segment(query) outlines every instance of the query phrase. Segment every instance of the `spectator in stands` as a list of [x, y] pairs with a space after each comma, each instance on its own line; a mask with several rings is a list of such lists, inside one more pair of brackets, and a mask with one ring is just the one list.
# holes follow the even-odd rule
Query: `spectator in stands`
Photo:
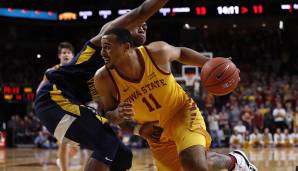
[[230, 121], [232, 126], [236, 125], [240, 119], [240, 116], [241, 112], [239, 107], [238, 102], [233, 102], [235, 103], [232, 103], [230, 107], [230, 111], [229, 115]]
[[[271, 128], [270, 129], [270, 131], [273, 130], [273, 121], [272, 110], [271, 106], [272, 108], [271, 102], [268, 100], [267, 100], [259, 106], [261, 107], [257, 109], [263, 116], [264, 120], [263, 118], [263, 127]], [[264, 93], [264, 95], [266, 99], [266, 95]]]
[[255, 147], [262, 147], [264, 143], [263, 142], [263, 136], [260, 132], [259, 134], [259, 130], [258, 128], [254, 128], [254, 132], [251, 134], [250, 135], [249, 142], [250, 146]]
[[52, 141], [50, 137], [50, 133], [47, 131], [45, 127], [43, 127], [43, 128], [40, 132], [39, 130], [39, 135], [35, 138], [34, 143], [38, 148], [42, 148], [49, 149], [57, 148], [59, 146], [54, 142]]
[[24, 117], [24, 121], [25, 133], [28, 138], [28, 142], [30, 143], [33, 142], [35, 136], [34, 132], [32, 132], [31, 128], [32, 122], [31, 117], [30, 119], [27, 115], [25, 116]]
[[281, 128], [282, 130], [287, 127], [286, 122], [286, 111], [282, 106], [282, 104], [278, 102], [275, 109], [273, 111], [274, 123], [276, 126], [276, 128]]
[[293, 135], [289, 134], [289, 130], [288, 129], [284, 129], [284, 146], [287, 147], [292, 147], [294, 145], [292, 136]]
[[219, 128], [221, 129], [225, 127], [225, 125], [229, 124], [229, 115], [227, 111], [226, 112], [226, 108], [224, 105], [219, 113], [219, 118], [218, 122], [219, 124]]
[[242, 135], [243, 137], [246, 131], [246, 127], [244, 126], [242, 121], [238, 121], [238, 123], [234, 128], [233, 130], [236, 130], [236, 132]]
[[276, 133], [274, 135], [274, 145], [277, 147], [283, 147], [284, 145], [284, 134], [281, 132], [281, 128], [277, 128], [276, 131]]
[[222, 134], [223, 134], [221, 138], [221, 139], [223, 143], [222, 142], [222, 147], [229, 147], [229, 144], [230, 138], [232, 134], [233, 133], [231, 128], [230, 128], [229, 124], [227, 124], [220, 130], [222, 130]]
[[264, 131], [263, 137], [264, 147], [272, 147], [273, 143], [272, 133], [271, 135], [269, 128], [265, 128]]
[[294, 131], [291, 136], [292, 136], [294, 146], [297, 147], [298, 145], [298, 129], [294, 129]]
[[243, 144], [243, 134], [242, 134], [238, 132], [236, 131], [238, 130], [234, 130], [234, 132], [230, 138], [229, 144], [230, 142], [230, 148], [241, 148]]
[[213, 144], [212, 142], [212, 147], [221, 147], [220, 139], [218, 135], [219, 135], [219, 125], [218, 121], [219, 119], [219, 115], [217, 113], [217, 109], [216, 111], [215, 107], [210, 115], [208, 115], [208, 120], [210, 132], [212, 138]]
[[269, 114], [270, 110], [270, 108], [264, 106], [266, 105], [263, 103], [261, 103], [259, 108], [258, 109], [258, 113], [259, 113], [264, 116]]
[[247, 130], [246, 130], [243, 137], [243, 148], [249, 148], [250, 146], [249, 142], [250, 138], [249, 140], [250, 136], [250, 132]]
[[20, 119], [21, 120], [18, 120], [15, 132], [15, 143], [18, 144], [27, 144], [28, 142], [28, 137], [26, 133], [26, 126], [24, 120]]
[[256, 110], [255, 113], [254, 117], [252, 121], [252, 123], [253, 127], [258, 129], [261, 130], [263, 129], [264, 125], [264, 117], [261, 113], [260, 110]]
[[245, 111], [241, 118], [243, 122], [243, 124], [249, 132], [252, 132], [253, 127], [252, 126], [252, 121], [254, 117], [251, 112], [247, 111]]
[[291, 102], [287, 102], [286, 105], [286, 124], [288, 129], [290, 130], [292, 129], [292, 125], [294, 112], [292, 107], [292, 103]]
[[293, 130], [298, 130], [298, 103], [295, 108], [295, 110], [293, 116]]
[[8, 122], [7, 129], [7, 141], [8, 145], [12, 147], [15, 146], [15, 135], [16, 125], [17, 127], [16, 122], [16, 115], [12, 115], [14, 116], [11, 116], [11, 118]]

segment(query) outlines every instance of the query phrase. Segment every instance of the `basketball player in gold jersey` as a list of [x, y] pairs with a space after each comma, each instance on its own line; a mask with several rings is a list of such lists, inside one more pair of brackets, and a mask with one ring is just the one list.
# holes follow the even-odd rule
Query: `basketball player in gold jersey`
[[159, 142], [149, 142], [152, 153], [157, 165], [158, 170], [163, 171], [196, 171], [219, 170], [223, 169], [243, 171], [257, 171], [256, 167], [250, 163], [244, 153], [238, 150], [233, 151], [228, 155], [224, 155], [216, 153], [210, 153], [207, 160], [206, 154], [211, 141], [210, 135], [206, 132], [206, 127], [202, 116], [194, 101], [186, 94], [176, 81], [170, 70], [171, 62], [176, 60], [186, 64], [195, 65], [201, 67], [208, 59], [199, 53], [188, 48], [178, 47], [174, 47], [164, 42], [153, 42], [146, 46], [141, 46], [137, 48], [133, 47], [132, 37], [128, 30], [120, 28], [108, 30], [103, 36], [101, 42], [102, 49], [101, 53], [106, 65], [99, 69], [95, 75], [95, 86], [99, 96], [100, 104], [109, 120], [115, 123], [122, 122], [118, 119], [124, 117], [128, 120], [134, 119], [140, 124], [153, 121], [159, 121], [159, 126], [164, 129]]

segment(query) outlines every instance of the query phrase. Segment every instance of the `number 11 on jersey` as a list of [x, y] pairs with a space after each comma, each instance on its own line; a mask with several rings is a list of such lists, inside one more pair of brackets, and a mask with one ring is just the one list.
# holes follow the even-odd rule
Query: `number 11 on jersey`
[[[148, 97], [148, 98], [144, 97], [142, 98], [142, 102], [145, 103], [150, 113], [151, 112], [152, 112], [156, 110], [157, 109], [161, 108], [163, 106], [161, 106], [153, 95], [153, 94], [150, 93]], [[149, 100], [147, 99], [149, 98]], [[152, 104], [153, 102], [153, 106]]]

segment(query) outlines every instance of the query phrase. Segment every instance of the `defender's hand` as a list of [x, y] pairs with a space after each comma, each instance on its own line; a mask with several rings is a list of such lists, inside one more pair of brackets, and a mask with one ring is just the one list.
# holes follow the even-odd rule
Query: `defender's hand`
[[163, 129], [157, 126], [154, 125], [159, 122], [149, 122], [144, 124], [141, 127], [139, 132], [140, 136], [141, 136], [147, 140], [154, 142], [159, 142], [161, 135], [163, 131]]

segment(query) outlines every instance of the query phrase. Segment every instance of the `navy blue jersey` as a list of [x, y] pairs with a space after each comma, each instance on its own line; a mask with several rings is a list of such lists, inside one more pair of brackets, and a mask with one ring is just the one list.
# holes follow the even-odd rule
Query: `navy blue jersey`
[[90, 42], [87, 42], [79, 53], [67, 64], [56, 69], [52, 70], [48, 70], [45, 74], [50, 83], [55, 84], [59, 90], [61, 90], [64, 96], [69, 98], [78, 103], [83, 103], [89, 102], [96, 98], [97, 94], [94, 85], [94, 75], [97, 70], [104, 65], [104, 61], [102, 59], [100, 55], [100, 49], [98, 48]]

